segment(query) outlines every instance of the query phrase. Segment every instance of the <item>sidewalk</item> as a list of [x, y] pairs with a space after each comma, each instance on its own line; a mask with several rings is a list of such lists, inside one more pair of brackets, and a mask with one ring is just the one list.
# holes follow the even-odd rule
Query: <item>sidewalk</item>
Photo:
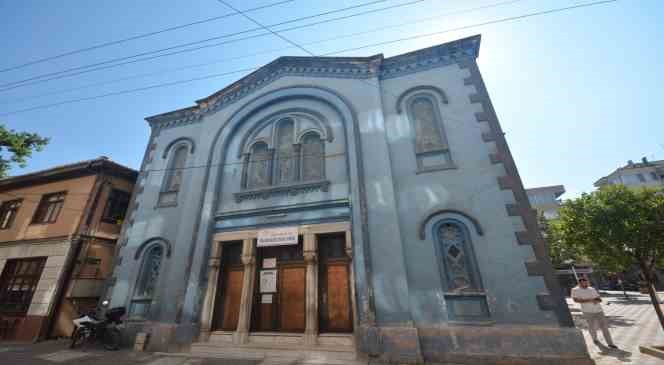
[[[628, 292], [630, 299], [626, 301], [622, 292], [610, 291], [600, 291], [604, 302], [603, 307], [609, 323], [611, 334], [619, 350], [613, 350], [605, 346], [599, 347], [593, 343], [588, 331], [586, 322], [582, 318], [580, 305], [568, 298], [568, 304], [576, 325], [583, 330], [585, 340], [591, 357], [595, 360], [597, 365], [612, 365], [629, 363], [637, 365], [663, 365], [664, 361], [648, 355], [641, 354], [638, 349], [639, 345], [658, 344], [664, 344], [664, 332], [661, 328], [648, 295], [632, 292]], [[600, 342], [605, 343], [600, 331], [598, 335]], [[664, 293], [660, 293], [660, 297], [664, 299]]]
[[259, 362], [231, 359], [200, 359], [184, 357], [172, 357], [140, 352], [134, 352], [130, 350], [107, 351], [100, 347], [95, 347], [73, 350], [69, 349], [69, 341], [63, 340], [47, 341], [34, 344], [0, 344], [0, 365], [7, 365], [129, 365], [253, 365], [257, 365]]
[[[661, 329], [648, 296], [632, 292], [629, 293], [630, 300], [624, 299], [622, 292], [602, 292], [604, 300], [604, 308], [613, 338], [620, 350], [612, 350], [605, 346], [599, 347], [593, 343], [586, 329], [587, 325], [581, 317], [580, 306], [568, 299], [569, 306], [577, 326], [583, 330], [589, 352], [598, 365], [615, 365], [629, 363], [636, 365], [663, 365], [664, 361], [639, 352], [638, 346], [646, 344], [664, 344], [664, 333]], [[268, 359], [261, 361], [230, 359], [205, 359], [186, 357], [172, 357], [128, 350], [114, 351], [106, 351], [100, 347], [70, 350], [68, 341], [48, 341], [35, 344], [0, 344], [0, 365], [25, 365], [123, 365], [127, 364], [146, 365], [259, 365], [275, 363], [276, 359]], [[599, 338], [603, 340], [600, 333]]]

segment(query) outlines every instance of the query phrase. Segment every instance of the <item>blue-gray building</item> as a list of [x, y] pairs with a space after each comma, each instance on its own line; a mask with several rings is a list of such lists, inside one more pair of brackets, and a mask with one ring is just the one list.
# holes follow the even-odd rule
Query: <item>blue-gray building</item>
[[575, 327], [553, 274], [536, 221], [476, 63], [481, 39], [479, 35], [392, 57], [281, 57], [190, 107], [146, 118], [152, 130], [126, 226], [110, 293], [112, 305], [127, 305], [132, 331], [150, 334], [148, 349], [265, 356], [329, 357], [348, 361], [440, 362], [471, 363], [545, 363], [591, 364], [582, 336]]

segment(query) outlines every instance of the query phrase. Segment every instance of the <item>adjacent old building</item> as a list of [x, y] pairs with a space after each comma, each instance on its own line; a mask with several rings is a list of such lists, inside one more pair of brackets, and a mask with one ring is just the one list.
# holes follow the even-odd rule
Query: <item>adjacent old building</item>
[[537, 364], [562, 360], [574, 364], [591, 364], [581, 334], [574, 326], [549, 262], [544, 242], [475, 60], [479, 52], [479, 35], [393, 57], [281, 57], [190, 107], [146, 118], [152, 130], [126, 227], [110, 292], [112, 305], [129, 307], [129, 332], [150, 334], [148, 348], [248, 356], [281, 355], [404, 362], [506, 363]]
[[137, 175], [136, 171], [115, 163], [104, 157], [0, 180], [0, 337], [5, 340], [31, 341], [48, 336], [69, 336], [73, 328], [72, 320], [78, 313], [94, 309], [101, 294], [105, 280], [112, 273], [115, 245]]

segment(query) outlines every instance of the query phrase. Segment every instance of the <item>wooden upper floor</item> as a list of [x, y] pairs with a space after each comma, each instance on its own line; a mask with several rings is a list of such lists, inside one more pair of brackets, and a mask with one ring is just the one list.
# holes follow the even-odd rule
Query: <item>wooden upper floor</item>
[[0, 243], [24, 240], [38, 240], [79, 235], [85, 235], [111, 239], [116, 239], [118, 235], [129, 204], [131, 194], [138, 172], [111, 161], [104, 156], [96, 159], [60, 166], [50, 169], [0, 180]]

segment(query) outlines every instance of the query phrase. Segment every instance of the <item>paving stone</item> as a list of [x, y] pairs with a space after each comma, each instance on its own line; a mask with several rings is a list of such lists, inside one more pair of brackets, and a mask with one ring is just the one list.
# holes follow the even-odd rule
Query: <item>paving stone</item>
[[[612, 337], [619, 350], [614, 350], [602, 345], [598, 346], [594, 344], [587, 330], [587, 324], [582, 317], [580, 305], [568, 298], [568, 304], [572, 313], [576, 326], [582, 330], [590, 354], [597, 365], [613, 365], [630, 363], [636, 365], [663, 365], [663, 361], [649, 355], [640, 353], [638, 346], [645, 344], [664, 344], [664, 332], [661, 328], [648, 295], [632, 292], [628, 293], [629, 299], [625, 299], [622, 292], [608, 291], [601, 292], [604, 301], [603, 308], [608, 321]], [[604, 343], [601, 330], [597, 337]], [[660, 297], [664, 298], [664, 293], [660, 293]]]
[[68, 350], [63, 350], [52, 353], [48, 353], [36, 357], [40, 359], [58, 363], [62, 363], [67, 362], [85, 357], [92, 356], [101, 356], [100, 354], [96, 354], [87, 352]]

